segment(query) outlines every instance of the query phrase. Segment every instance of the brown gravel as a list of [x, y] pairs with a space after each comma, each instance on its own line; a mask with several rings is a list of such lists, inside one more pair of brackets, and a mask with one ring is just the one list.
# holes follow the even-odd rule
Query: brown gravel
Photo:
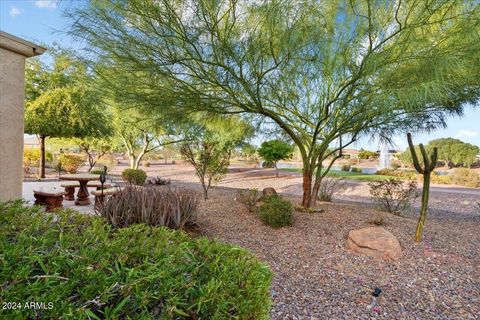
[[[478, 319], [480, 312], [480, 285], [479, 281], [480, 251], [478, 245], [480, 238], [480, 219], [468, 222], [430, 219], [427, 223], [424, 242], [416, 245], [413, 240], [416, 223], [415, 219], [395, 216], [364, 206], [337, 203], [321, 204], [326, 212], [313, 214], [296, 212], [292, 227], [275, 230], [265, 226], [236, 200], [237, 193], [231, 190], [213, 189], [209, 200], [201, 204], [200, 222], [207, 236], [248, 248], [269, 265], [274, 273], [272, 293], [274, 304], [271, 314], [273, 319]], [[378, 217], [383, 217], [386, 223], [385, 227], [399, 239], [403, 249], [403, 257], [395, 262], [378, 260], [345, 251], [346, 238], [349, 230], [370, 226], [367, 222]], [[376, 286], [383, 290], [377, 299], [371, 293]], [[299, 198], [289, 197], [293, 202], [300, 202]]]
[[[220, 185], [210, 191], [210, 199], [201, 203], [199, 219], [206, 236], [248, 248], [270, 267], [274, 274], [271, 291], [274, 303], [271, 313], [272, 319], [480, 319], [480, 214], [473, 212], [473, 202], [480, 200], [476, 194], [451, 194], [440, 192], [432, 192], [430, 209], [422, 244], [416, 244], [413, 240], [416, 223], [416, 212], [415, 207], [409, 216], [400, 217], [379, 211], [372, 207], [365, 184], [354, 184], [335, 198], [335, 202], [319, 204], [326, 212], [314, 214], [295, 212], [293, 226], [276, 230], [266, 227], [237, 200], [238, 188], [261, 188], [273, 186], [294, 203], [299, 203], [301, 199], [297, 196], [302, 180], [296, 175], [283, 173], [281, 178], [275, 178], [271, 170], [252, 170], [234, 167]], [[384, 218], [386, 228], [398, 238], [403, 249], [403, 257], [394, 262], [379, 260], [346, 251], [345, 246], [349, 230], [370, 226], [368, 222], [379, 217]], [[171, 178], [174, 184], [199, 188], [197, 180], [189, 166], [176, 165], [172, 166], [153, 166], [147, 169], [149, 176], [160, 175], [166, 178]], [[371, 293], [376, 286], [383, 290], [377, 299]]]

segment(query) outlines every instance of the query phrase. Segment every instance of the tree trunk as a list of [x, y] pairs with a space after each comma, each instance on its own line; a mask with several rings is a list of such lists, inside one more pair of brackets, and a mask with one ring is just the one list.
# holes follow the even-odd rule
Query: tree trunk
[[[320, 177], [316, 177], [312, 193], [311, 192], [311, 197], [310, 199], [308, 208], [312, 208], [316, 206], [316, 203], [320, 186], [321, 186], [322, 179], [321, 176]], [[317, 170], [319, 170], [318, 168]]]
[[141, 159], [141, 157], [139, 156], [135, 159], [134, 164], [134, 168], [132, 169], [138, 169], [140, 165]]
[[202, 178], [201, 183], [203, 190], [204, 200], [206, 201], [208, 198], [208, 188], [204, 181], [203, 180]]
[[423, 182], [422, 197], [420, 214], [417, 225], [415, 239], [416, 242], [421, 242], [423, 233], [423, 229], [427, 214], [429, 197], [430, 177], [430, 172], [427, 173], [423, 175]]
[[303, 171], [303, 193], [302, 206], [305, 208], [309, 208], [311, 203], [312, 191], [312, 171], [304, 168]]
[[39, 178], [45, 178], [45, 142], [46, 136], [39, 136], [40, 153], [39, 166]]
[[88, 154], [89, 167], [88, 172], [91, 172], [92, 168], [95, 166], [96, 162], [94, 159], [94, 158], [90, 153], [86, 153]]
[[276, 171], [276, 176], [278, 179], [279, 176], [278, 171], [277, 162], [274, 162], [274, 166]]
[[129, 154], [130, 166], [131, 169], [136, 169], [136, 160], [135, 162], [136, 158], [133, 154]]

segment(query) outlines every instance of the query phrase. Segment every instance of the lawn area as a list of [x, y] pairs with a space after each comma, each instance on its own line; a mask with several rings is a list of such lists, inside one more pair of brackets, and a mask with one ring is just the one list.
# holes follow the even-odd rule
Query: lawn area
[[[384, 175], [372, 174], [368, 174], [356, 172], [336, 171], [330, 171], [328, 174], [329, 177], [336, 177], [340, 178], [341, 177], [347, 179], [345, 180], [364, 181], [379, 181], [388, 179], [394, 177]], [[284, 168], [279, 170], [291, 172], [302, 173], [302, 169], [300, 168]]]

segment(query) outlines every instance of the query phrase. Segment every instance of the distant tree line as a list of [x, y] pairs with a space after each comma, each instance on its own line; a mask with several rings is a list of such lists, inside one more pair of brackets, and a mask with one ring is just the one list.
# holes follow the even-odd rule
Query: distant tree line
[[[441, 138], [430, 141], [425, 147], [427, 152], [431, 152], [434, 148], [438, 148], [438, 161], [446, 164], [449, 168], [456, 167], [469, 167], [476, 162], [480, 149], [478, 146], [470, 144], [454, 138]], [[406, 149], [399, 157], [403, 164], [411, 166], [414, 164], [410, 150]], [[414, 147], [417, 153], [421, 152], [418, 145]], [[419, 162], [423, 161], [420, 157]]]

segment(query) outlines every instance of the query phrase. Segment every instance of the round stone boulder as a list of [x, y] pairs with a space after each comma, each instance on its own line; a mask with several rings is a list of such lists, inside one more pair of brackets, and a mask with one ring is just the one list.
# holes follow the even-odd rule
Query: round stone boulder
[[263, 196], [270, 196], [277, 195], [277, 194], [276, 190], [272, 187], [266, 187], [268, 188], [264, 188], [262, 192]]
[[381, 258], [389, 260], [394, 260], [400, 258], [402, 254], [402, 250], [398, 239], [391, 233], [386, 230], [382, 227], [369, 227], [350, 231], [348, 235], [347, 244], [347, 248], [353, 251], [373, 257], [377, 258]]

